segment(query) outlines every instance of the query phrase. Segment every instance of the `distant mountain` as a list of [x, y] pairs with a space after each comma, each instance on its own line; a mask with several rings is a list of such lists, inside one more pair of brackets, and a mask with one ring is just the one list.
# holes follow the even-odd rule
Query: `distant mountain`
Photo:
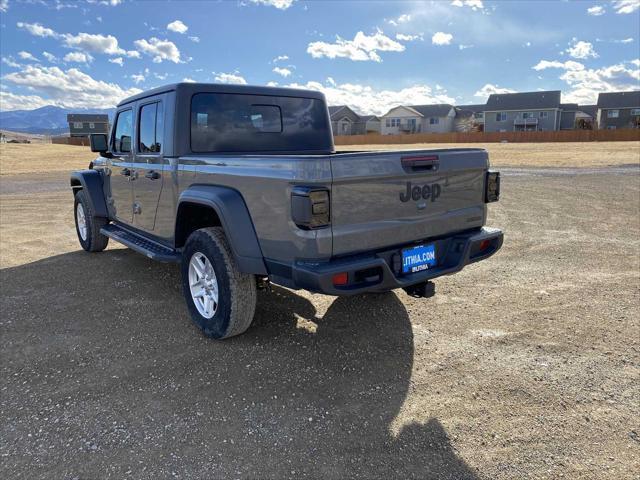
[[70, 113], [103, 114], [108, 114], [111, 122], [116, 109], [67, 109], [55, 106], [46, 106], [32, 110], [0, 111], [0, 129], [20, 132], [55, 135], [67, 133], [69, 129], [66, 116]]

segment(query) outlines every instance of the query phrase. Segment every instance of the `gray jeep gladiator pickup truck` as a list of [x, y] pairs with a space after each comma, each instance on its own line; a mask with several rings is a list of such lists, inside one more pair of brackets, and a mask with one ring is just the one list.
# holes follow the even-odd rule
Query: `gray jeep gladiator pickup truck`
[[99, 154], [87, 170], [72, 172], [70, 182], [74, 195], [76, 230], [82, 248], [90, 252], [103, 251], [111, 238], [155, 260], [181, 263], [183, 290], [191, 318], [206, 335], [220, 339], [242, 333], [252, 324], [258, 288], [271, 282], [290, 288], [340, 296], [402, 288], [414, 296], [430, 296], [433, 278], [460, 271], [465, 265], [488, 258], [502, 246], [502, 231], [486, 227], [487, 203], [499, 200], [499, 173], [489, 171], [488, 153], [481, 149], [465, 149], [362, 152], [335, 152], [326, 100], [320, 92], [292, 89], [191, 83], [179, 83], [141, 93], [119, 103], [110, 135], [91, 135], [91, 148]]

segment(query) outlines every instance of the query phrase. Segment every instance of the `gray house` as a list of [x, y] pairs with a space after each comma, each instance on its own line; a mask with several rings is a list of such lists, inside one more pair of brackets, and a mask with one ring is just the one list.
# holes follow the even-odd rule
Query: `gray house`
[[602, 93], [598, 95], [597, 110], [597, 124], [599, 129], [640, 128], [640, 91], [631, 91], [627, 92]]
[[360, 121], [364, 124], [365, 134], [381, 134], [381, 119], [374, 115], [368, 115], [364, 116], [360, 115]]
[[453, 131], [454, 121], [456, 115], [456, 111], [453, 105], [447, 104], [435, 104], [431, 105], [424, 105], [402, 106], [395, 107], [381, 117], [381, 134], [392, 134], [417, 133], [440, 133]]
[[67, 114], [67, 120], [71, 137], [85, 137], [93, 133], [109, 133], [109, 119], [107, 114]]
[[332, 129], [334, 135], [348, 135], [365, 134], [365, 127], [361, 120], [359, 115], [346, 105], [342, 105], [338, 106], [328, 106], [331, 121]]
[[484, 129], [484, 110], [487, 106], [484, 104], [476, 104], [472, 105], [466, 105], [455, 107], [456, 113], [454, 123], [454, 131], [459, 132], [482, 132]]
[[576, 129], [588, 130], [592, 130], [596, 128], [597, 109], [597, 105], [579, 105], [576, 113], [575, 124]]
[[[484, 111], [484, 132], [523, 131], [554, 131], [560, 129], [562, 119], [561, 114], [561, 91], [541, 91], [539, 92], [532, 92], [490, 95]], [[569, 116], [566, 121], [570, 121]]]

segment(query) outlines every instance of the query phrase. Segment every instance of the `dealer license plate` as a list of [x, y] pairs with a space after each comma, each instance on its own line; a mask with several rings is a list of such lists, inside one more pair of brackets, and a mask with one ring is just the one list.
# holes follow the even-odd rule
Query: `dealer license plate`
[[402, 273], [413, 273], [428, 269], [429, 268], [436, 265], [435, 244], [430, 244], [428, 245], [422, 245], [403, 250], [402, 253]]

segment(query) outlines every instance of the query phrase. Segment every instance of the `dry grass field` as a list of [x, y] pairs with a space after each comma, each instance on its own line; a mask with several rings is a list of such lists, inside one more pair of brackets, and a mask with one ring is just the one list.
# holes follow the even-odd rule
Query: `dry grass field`
[[488, 224], [505, 229], [505, 245], [493, 258], [436, 281], [436, 297], [416, 300], [403, 292], [340, 298], [278, 288], [260, 294], [254, 325], [243, 335], [221, 343], [206, 339], [190, 323], [181, 292], [178, 265], [156, 263], [113, 242], [104, 253], [87, 254], [77, 245], [67, 171], [85, 167], [93, 155], [84, 147], [52, 145], [0, 145], [0, 153], [0, 377], [3, 387], [0, 396], [0, 478], [309, 478], [336, 479], [411, 478], [446, 480], [576, 479], [635, 480], [640, 467], [640, 168], [564, 169], [530, 169], [520, 166], [637, 164], [639, 144], [621, 142], [616, 144], [488, 145], [494, 165], [503, 166], [501, 201], [490, 206]]
[[362, 145], [341, 145], [336, 148], [341, 151], [366, 150], [383, 150], [387, 149], [402, 150], [414, 149], [463, 148], [482, 148], [487, 149], [492, 166], [565, 167], [596, 167], [627, 164], [640, 164], [640, 141], [623, 142], [537, 143], [502, 143], [424, 144], [380, 145], [376, 144]]
[[[591, 142], [589, 143], [519, 143], [501, 144], [497, 143], [456, 145], [450, 144], [365, 145], [347, 146], [336, 147], [341, 151], [359, 150], [410, 149], [429, 149], [462, 147], [469, 148], [487, 148], [493, 166], [582, 167], [593, 167], [640, 163], [640, 142]], [[46, 144], [0, 144], [0, 175], [36, 173], [67, 172], [76, 169], [86, 168], [88, 164], [95, 156], [88, 147]]]

